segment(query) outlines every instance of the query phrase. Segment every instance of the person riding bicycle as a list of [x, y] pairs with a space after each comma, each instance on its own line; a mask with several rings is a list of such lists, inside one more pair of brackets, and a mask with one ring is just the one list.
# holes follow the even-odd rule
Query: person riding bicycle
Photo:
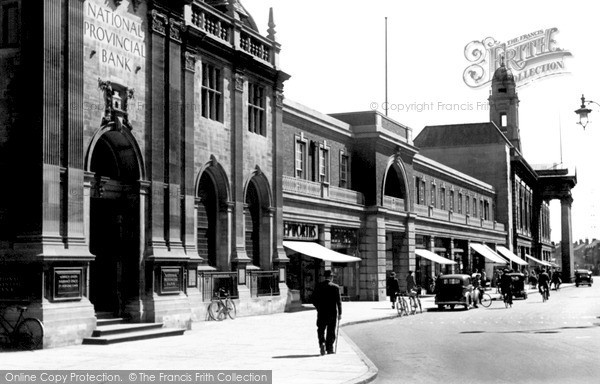
[[550, 278], [548, 274], [545, 269], [542, 269], [542, 270], [538, 277], [538, 287], [540, 294], [542, 294], [546, 291], [546, 297], [549, 298], [550, 294], [549, 284], [550, 282]]
[[506, 302], [512, 306], [512, 279], [510, 275], [509, 277], [509, 270], [505, 268], [501, 277], [500, 285], [501, 291], [505, 301]]

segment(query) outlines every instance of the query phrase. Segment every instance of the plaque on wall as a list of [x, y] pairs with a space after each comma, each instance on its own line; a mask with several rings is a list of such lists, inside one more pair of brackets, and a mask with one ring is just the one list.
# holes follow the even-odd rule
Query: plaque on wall
[[195, 269], [188, 269], [187, 271], [188, 275], [187, 284], [188, 287], [197, 287], [197, 270]]
[[183, 290], [183, 285], [182, 287], [183, 279], [183, 272], [181, 267], [160, 267], [160, 294], [176, 294]]
[[83, 272], [83, 268], [55, 268], [53, 276], [53, 300], [77, 300], [82, 298], [83, 290], [83, 284], [82, 280]]

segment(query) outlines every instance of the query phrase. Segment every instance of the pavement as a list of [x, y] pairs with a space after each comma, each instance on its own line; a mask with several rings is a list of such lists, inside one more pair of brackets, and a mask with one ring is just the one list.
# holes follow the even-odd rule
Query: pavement
[[[137, 372], [148, 370], [272, 370], [273, 383], [298, 384], [312, 383], [325, 384], [351, 384], [368, 383], [376, 378], [378, 369], [344, 333], [344, 327], [353, 324], [395, 318], [400, 322], [403, 318], [399, 317], [388, 301], [375, 302], [343, 302], [343, 311], [336, 354], [320, 356], [316, 332], [316, 312], [312, 306], [304, 305], [301, 311], [261, 316], [241, 317], [220, 322], [197, 322], [185, 335], [107, 345], [80, 345], [34, 351], [5, 352], [0, 355], [0, 367], [4, 370], [133, 370]], [[424, 312], [413, 316], [427, 316], [426, 310], [435, 307], [433, 295], [421, 298]], [[494, 299], [500, 299], [494, 288], [491, 292]]]

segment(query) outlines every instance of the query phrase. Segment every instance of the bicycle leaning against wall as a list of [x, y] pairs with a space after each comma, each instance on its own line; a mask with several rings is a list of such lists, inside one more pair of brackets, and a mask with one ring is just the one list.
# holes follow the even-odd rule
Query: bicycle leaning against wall
[[29, 350], [40, 349], [42, 345], [44, 331], [42, 322], [36, 318], [24, 317], [24, 313], [28, 308], [24, 306], [14, 306], [15, 309], [19, 311], [19, 315], [16, 321], [12, 322], [7, 318], [6, 313], [9, 306], [2, 306], [0, 309], [0, 344], [19, 349], [24, 349]]
[[208, 307], [208, 313], [211, 320], [221, 321], [226, 319], [228, 315], [230, 319], [234, 319], [237, 313], [235, 303], [229, 297], [229, 293], [225, 289], [221, 288], [217, 291], [216, 290], [211, 302]]

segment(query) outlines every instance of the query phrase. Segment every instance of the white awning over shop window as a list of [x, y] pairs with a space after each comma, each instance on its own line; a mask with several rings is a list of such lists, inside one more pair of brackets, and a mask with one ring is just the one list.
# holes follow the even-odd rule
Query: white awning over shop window
[[519, 265], [528, 265], [528, 262], [527, 262], [516, 255], [508, 249], [502, 246], [498, 246], [497, 249], [499, 253], [503, 256], [507, 258], [511, 261], [516, 263]]
[[543, 261], [536, 258], [527, 254], [525, 254], [526, 257], [539, 264], [545, 266], [552, 266], [549, 262]]
[[283, 246], [299, 253], [322, 260], [337, 263], [344, 263], [361, 261], [360, 258], [343, 254], [338, 252], [333, 251], [317, 243], [311, 242], [289, 241], [283, 241]]
[[416, 249], [415, 252], [417, 255], [437, 263], [442, 264], [456, 264], [456, 262], [443, 257], [436, 254], [428, 250], [424, 249]]
[[495, 252], [490, 248], [484, 244], [472, 243], [471, 242], [470, 247], [482, 256], [486, 258], [494, 263], [501, 264], [507, 264], [507, 261], [501, 257]]

